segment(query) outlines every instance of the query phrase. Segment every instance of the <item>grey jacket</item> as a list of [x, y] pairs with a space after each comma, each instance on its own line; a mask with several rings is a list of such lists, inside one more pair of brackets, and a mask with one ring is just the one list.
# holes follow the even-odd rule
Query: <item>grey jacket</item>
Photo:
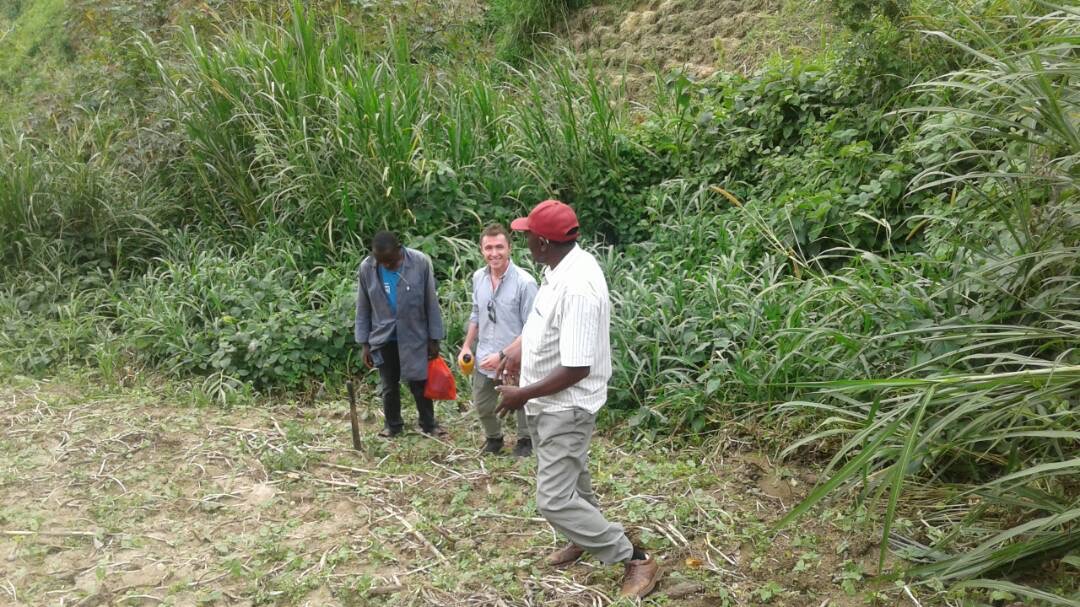
[[401, 365], [401, 380], [406, 381], [426, 380], [428, 363], [427, 348], [428, 340], [444, 340], [445, 333], [431, 260], [420, 251], [403, 247], [404, 258], [401, 267], [397, 295], [397, 318], [394, 317], [377, 271], [377, 264], [372, 256], [366, 257], [359, 266], [355, 326], [354, 333], [357, 344], [369, 344], [376, 365], [383, 364], [378, 350], [388, 343], [396, 328], [398, 349]]

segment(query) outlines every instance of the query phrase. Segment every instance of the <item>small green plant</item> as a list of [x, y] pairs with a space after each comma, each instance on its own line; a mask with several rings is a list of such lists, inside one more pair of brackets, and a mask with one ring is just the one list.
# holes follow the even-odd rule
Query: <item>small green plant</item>
[[288, 422], [285, 427], [285, 442], [281, 444], [273, 444], [268, 441], [263, 448], [260, 455], [260, 460], [269, 471], [285, 471], [302, 470], [307, 467], [312, 458], [310, 451], [310, 446], [313, 436], [309, 429], [295, 422]]
[[753, 591], [754, 596], [763, 602], [768, 603], [780, 596], [786, 591], [777, 581], [770, 580]]
[[850, 560], [845, 560], [841, 565], [841, 571], [834, 575], [834, 580], [839, 582], [841, 589], [849, 596], [856, 596], [858, 585], [862, 580], [864, 576], [864, 572], [859, 564]]

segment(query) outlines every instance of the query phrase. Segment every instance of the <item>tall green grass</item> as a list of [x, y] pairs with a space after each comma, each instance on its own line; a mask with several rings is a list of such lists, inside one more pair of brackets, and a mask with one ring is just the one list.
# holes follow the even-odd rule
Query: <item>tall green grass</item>
[[252, 25], [250, 30], [226, 34], [212, 44], [193, 35], [187, 39], [192, 62], [177, 74], [166, 74], [173, 104], [187, 140], [186, 153], [177, 166], [176, 180], [204, 224], [238, 230], [284, 224], [320, 235], [316, 242], [333, 247], [385, 226], [405, 228], [415, 224], [470, 223], [475, 215], [505, 220], [562, 183], [569, 199], [583, 194], [600, 166], [613, 163], [622, 116], [618, 102], [592, 83], [591, 74], [554, 65], [516, 73], [502, 83], [480, 66], [442, 74], [413, 59], [407, 38], [392, 35], [389, 48], [376, 52], [367, 49], [360, 34], [339, 21], [327, 32], [298, 4], [287, 26]]
[[[937, 103], [904, 111], [926, 118], [921, 133], [924, 143], [952, 139], [954, 153], [939, 156], [915, 179], [916, 190], [949, 189], [948, 204], [918, 220], [930, 223], [928, 239], [948, 270], [932, 289], [931, 297], [941, 302], [941, 314], [928, 326], [877, 336], [876, 345], [914, 336], [935, 347], [928, 356], [889, 376], [819, 383], [821, 400], [784, 404], [785, 409], [827, 414], [822, 430], [791, 445], [790, 451], [829, 437], [844, 441], [831, 463], [832, 476], [780, 523], [785, 525], [836, 490], [855, 486], [870, 496], [888, 495], [883, 520], [882, 559], [889, 543], [905, 545], [905, 555], [923, 562], [908, 573], [925, 580], [964, 581], [967, 587], [1002, 588], [996, 577], [1022, 575], [1080, 548], [1080, 499], [1075, 482], [1080, 466], [1080, 312], [1080, 182], [1075, 171], [1079, 150], [1074, 112], [1080, 107], [1078, 48], [1080, 13], [1045, 5], [1049, 9], [1034, 17], [1017, 11], [1001, 17], [1019, 26], [1007, 40], [988, 35], [978, 22], [967, 17], [968, 36], [982, 43], [976, 48], [944, 32], [927, 32], [957, 45], [973, 56], [973, 65], [921, 86]], [[950, 489], [923, 507], [923, 529], [897, 530], [902, 494], [927, 481], [947, 482]], [[1011, 583], [1016, 593], [1063, 604], [1076, 602]]]
[[48, 140], [35, 139], [16, 129], [0, 129], [0, 257], [5, 263], [5, 271], [36, 267], [52, 267], [53, 262], [91, 262], [118, 266], [130, 259], [144, 259], [158, 247], [157, 232], [162, 223], [176, 217], [164, 202], [165, 190], [152, 176], [131, 172], [121, 156], [125, 137], [106, 114], [87, 115], [87, 121], [59, 129], [55, 137]]

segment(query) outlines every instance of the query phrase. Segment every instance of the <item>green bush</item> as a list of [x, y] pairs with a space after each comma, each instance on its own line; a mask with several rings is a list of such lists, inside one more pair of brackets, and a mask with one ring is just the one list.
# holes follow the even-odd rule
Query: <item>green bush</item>
[[352, 336], [355, 301], [354, 269], [341, 265], [312, 270], [297, 265], [300, 247], [290, 239], [267, 237], [245, 251], [180, 235], [169, 245], [173, 256], [117, 291], [112, 302], [118, 329], [141, 359], [179, 375], [219, 373], [260, 388], [276, 387], [299, 388], [308, 382], [359, 368]]
[[57, 264], [52, 272], [40, 271], [8, 276], [6, 284], [0, 291], [0, 372], [38, 375], [68, 365], [96, 365], [95, 348], [116, 339], [102, 310], [106, 301], [105, 290], [108, 278], [95, 267], [77, 267]]

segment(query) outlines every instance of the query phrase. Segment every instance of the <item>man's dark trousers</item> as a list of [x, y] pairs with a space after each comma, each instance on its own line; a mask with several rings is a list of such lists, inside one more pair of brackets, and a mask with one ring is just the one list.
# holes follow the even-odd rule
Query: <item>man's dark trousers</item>
[[[378, 366], [381, 382], [381, 391], [386, 429], [392, 433], [401, 433], [404, 425], [401, 414], [400, 373], [400, 362], [397, 344], [392, 342], [378, 350], [383, 362]], [[423, 395], [426, 381], [422, 380], [408, 381], [409, 388], [415, 400], [419, 417], [419, 425], [424, 432], [430, 433], [434, 431], [436, 427], [433, 403]]]

